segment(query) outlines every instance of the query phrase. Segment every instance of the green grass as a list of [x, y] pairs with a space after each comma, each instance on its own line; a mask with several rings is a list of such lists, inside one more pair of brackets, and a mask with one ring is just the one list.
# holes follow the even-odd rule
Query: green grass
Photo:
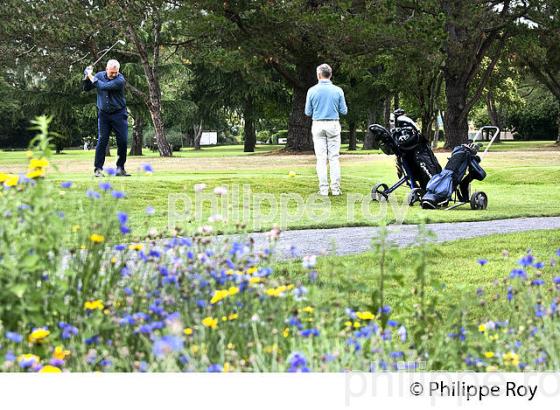
[[[512, 269], [520, 267], [517, 262], [530, 248], [537, 261], [548, 263], [560, 247], [560, 230], [550, 230], [487, 236], [474, 239], [461, 240], [433, 245], [440, 253], [432, 255], [429, 265], [429, 272], [443, 283], [441, 311], [444, 315], [447, 310], [467, 299], [476, 298], [476, 289], [485, 288], [483, 301], [490, 302], [495, 298], [494, 284], [507, 277]], [[375, 281], [378, 259], [373, 252], [349, 256], [327, 256], [318, 258], [316, 269], [319, 273], [317, 282], [313, 289], [311, 304], [321, 306], [363, 307], [369, 303], [371, 290], [378, 285]], [[401, 288], [393, 282], [386, 284], [389, 304], [403, 303], [407, 309], [413, 308], [407, 300], [413, 287], [417, 285], [414, 278], [415, 247], [401, 249], [393, 269], [404, 276], [405, 285]], [[292, 281], [307, 281], [307, 275], [299, 261], [277, 264], [277, 275], [286, 276]], [[499, 317], [501, 303], [496, 303], [481, 304], [479, 309], [471, 313], [475, 320], [487, 320]], [[478, 263], [478, 259], [485, 259], [489, 262], [484, 267]], [[504, 294], [498, 294], [497, 298], [507, 304]], [[544, 275], [544, 279], [549, 281], [550, 276]]]
[[[430, 211], [422, 210], [419, 206], [409, 207], [403, 204], [409, 189], [399, 188], [394, 195], [398, 203], [385, 206], [369, 201], [371, 186], [378, 182], [394, 183], [397, 179], [394, 167], [394, 158], [383, 155], [342, 155], [342, 186], [345, 194], [340, 197], [330, 197], [330, 204], [318, 205], [315, 210], [310, 206], [311, 196], [318, 190], [313, 155], [232, 155], [237, 151], [232, 147], [212, 147], [199, 152], [186, 152], [174, 158], [162, 158], [151, 156], [129, 159], [127, 167], [135, 176], [123, 179], [112, 179], [114, 187], [127, 192], [127, 198], [123, 202], [123, 210], [130, 212], [132, 228], [149, 227], [164, 229], [168, 222], [168, 195], [173, 194], [186, 194], [193, 200], [195, 183], [208, 184], [207, 192], [218, 186], [228, 187], [227, 202], [212, 211], [209, 200], [204, 203], [202, 218], [193, 227], [205, 222], [210, 215], [218, 213], [226, 217], [227, 222], [217, 229], [224, 231], [234, 231], [238, 222], [247, 222], [247, 230], [265, 230], [283, 222], [287, 228], [322, 228], [344, 226], [374, 226], [381, 222], [390, 223], [401, 221], [405, 223], [469, 221], [519, 217], [560, 215], [560, 191], [557, 187], [560, 176], [560, 158], [554, 151], [495, 152], [484, 158], [483, 165], [488, 173], [486, 180], [473, 183], [473, 190], [484, 190], [489, 196], [489, 208], [484, 211], [473, 211], [467, 206], [451, 211], [440, 210]], [[83, 196], [87, 187], [96, 186], [97, 182], [91, 175], [93, 152], [73, 151], [63, 155], [55, 156], [52, 161], [60, 170], [49, 170], [49, 177], [56, 183], [67, 180], [74, 181], [75, 186], [61, 197], [61, 209], [72, 213], [72, 199]], [[299, 208], [293, 200], [289, 200], [285, 218], [278, 209], [271, 218], [267, 216], [271, 209], [270, 203], [266, 197], [260, 202], [263, 218], [259, 221], [254, 217], [259, 204], [256, 197], [245, 203], [249, 219], [242, 219], [244, 206], [241, 195], [238, 201], [233, 200], [232, 193], [236, 186], [241, 193], [244, 186], [249, 186], [252, 194], [271, 195], [278, 207], [285, 196], [297, 194], [308, 204]], [[6, 167], [10, 172], [25, 171], [24, 152], [2, 152], [0, 156], [0, 170]], [[156, 169], [153, 175], [143, 175], [138, 167], [148, 161]], [[144, 212], [147, 206], [156, 207], [156, 215], [148, 219]], [[440, 163], [445, 164], [448, 153], [439, 153]], [[192, 219], [192, 214], [177, 221], [183, 225]], [[293, 179], [288, 176], [289, 171], [297, 172]], [[112, 157], [106, 161], [110, 164], [116, 159]], [[200, 157], [207, 154], [211, 157]]]

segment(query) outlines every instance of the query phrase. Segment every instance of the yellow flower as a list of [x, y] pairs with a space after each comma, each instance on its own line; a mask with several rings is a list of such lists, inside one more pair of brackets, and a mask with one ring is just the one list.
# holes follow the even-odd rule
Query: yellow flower
[[0, 173], [0, 183], [2, 183], [8, 179], [9, 175], [4, 173]]
[[274, 345], [266, 346], [264, 349], [265, 353], [269, 353], [276, 352], [278, 350], [278, 346], [276, 344], [272, 344]]
[[252, 267], [248, 269], [247, 269], [246, 273], [250, 275], [254, 274], [258, 269], [256, 267]]
[[494, 341], [498, 340], [499, 336], [497, 334], [495, 335], [489, 336], [489, 340]]
[[236, 313], [232, 313], [228, 316], [228, 320], [234, 320], [238, 318], [238, 314]]
[[102, 300], [97, 299], [99, 300], [87, 301], [84, 304], [84, 308], [87, 310], [92, 310], [90, 311], [97, 310], [102, 310], [104, 309], [104, 305], [102, 301]]
[[195, 354], [200, 350], [198, 345], [192, 345], [191, 347], [191, 351], [194, 355]]
[[484, 332], [486, 331], [486, 325], [484, 324], [480, 324], [478, 328], [479, 332], [483, 333]]
[[44, 158], [38, 159], [33, 158], [33, 159], [30, 160], [29, 165], [29, 169], [44, 168], [48, 166], [49, 164], [48, 160]]
[[371, 320], [375, 319], [375, 317], [372, 313], [368, 311], [363, 311], [365, 312], [357, 312], [356, 315], [359, 319], [364, 320]]
[[292, 178], [296, 176], [296, 173], [293, 171], [289, 171], [288, 175], [291, 179]]
[[228, 350], [233, 350], [235, 347], [235, 345], [230, 342], [229, 342], [226, 347], [227, 347]]
[[51, 365], [47, 365], [43, 367], [42, 367], [39, 373], [61, 373], [62, 371], [57, 367]]
[[56, 345], [55, 349], [53, 353], [53, 357], [56, 359], [63, 360], [72, 353], [68, 350], [64, 350], [64, 347], [61, 345], [57, 346]]
[[489, 359], [494, 357], [494, 352], [488, 351], [489, 352], [485, 352], [484, 355], [485, 357]]
[[74, 232], [74, 233], [79, 231], [80, 229], [80, 225], [73, 225], [71, 228], [72, 232]]
[[308, 313], [313, 313], [314, 309], [314, 308], [310, 306], [307, 306], [303, 308], [302, 311]]
[[223, 372], [229, 372], [233, 370], [233, 367], [228, 363], [230, 362], [225, 362], [223, 368]]
[[503, 354], [503, 359], [505, 364], [507, 365], [518, 366], [519, 364], [519, 359], [520, 359], [518, 354], [510, 351], [510, 352]]
[[347, 321], [343, 324], [347, 327], [351, 327], [352, 326], [352, 322], [351, 321]]
[[285, 328], [283, 331], [283, 337], [286, 338], [289, 336], [290, 330], [289, 328]]
[[19, 176], [17, 175], [8, 174], [4, 181], [4, 185], [8, 187], [11, 187], [16, 186], [19, 180]]
[[222, 316], [221, 320], [223, 321], [227, 321], [229, 319], [225, 316]]
[[188, 336], [192, 335], [193, 333], [193, 329], [189, 327], [190, 328], [185, 328], [184, 330], [184, 334]]
[[116, 257], [112, 257], [111, 260], [111, 262], [113, 265], [117, 263], [117, 259]]
[[143, 249], [143, 245], [141, 244], [133, 244], [129, 245], [129, 250], [132, 250], [139, 251]]
[[44, 169], [40, 168], [37, 168], [27, 173], [27, 178], [34, 179], [41, 177], [44, 177], [45, 173]]
[[276, 288], [270, 288], [265, 291], [265, 293], [269, 296], [274, 297], [278, 297], [283, 296], [283, 293], [290, 289], [290, 286], [285, 286], [283, 285]]
[[50, 331], [44, 328], [40, 328], [33, 330], [33, 331], [28, 337], [29, 342], [40, 342], [44, 340], [50, 333]]
[[355, 321], [353, 325], [354, 328], [360, 328], [361, 326], [361, 325], [359, 321]]
[[229, 297], [230, 296], [232, 296], [238, 293], [239, 292], [239, 288], [237, 287], [230, 287], [228, 290]]
[[255, 284], [263, 282], [263, 279], [260, 277], [252, 277], [249, 279], [249, 283], [251, 284]]
[[206, 327], [213, 329], [215, 329], [216, 328], [218, 323], [218, 319], [215, 319], [211, 317], [207, 317], [202, 320], [202, 324]]
[[90, 236], [90, 238], [91, 242], [96, 243], [96, 244], [104, 242], [105, 239], [103, 235], [97, 234], [95, 233]]
[[219, 302], [229, 295], [229, 292], [226, 290], [216, 290], [210, 302], [212, 304], [218, 303]]

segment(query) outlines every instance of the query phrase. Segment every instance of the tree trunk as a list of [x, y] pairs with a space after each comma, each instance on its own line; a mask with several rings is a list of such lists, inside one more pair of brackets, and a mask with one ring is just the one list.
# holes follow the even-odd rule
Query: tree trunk
[[353, 119], [348, 122], [349, 128], [349, 145], [348, 150], [351, 151], [355, 151], [357, 148], [356, 126], [356, 123]]
[[556, 144], [560, 144], [560, 112], [557, 117], [557, 122], [558, 132], [556, 142]]
[[452, 78], [446, 78], [446, 94], [447, 108], [444, 120], [445, 140], [445, 148], [451, 149], [468, 141], [468, 125], [467, 112], [465, 112], [468, 92], [467, 87], [459, 82], [454, 82]]
[[203, 122], [201, 119], [199, 125], [195, 125], [193, 126], [194, 136], [194, 146], [195, 150], [199, 150], [202, 148], [201, 147], [200, 143], [202, 134], [203, 126]]
[[307, 91], [311, 86], [315, 85], [317, 81], [316, 76], [316, 65], [308, 63], [306, 64], [301, 64], [296, 67], [298, 77], [303, 86], [294, 86], [293, 91], [292, 110], [289, 117], [287, 144], [287, 149], [293, 151], [306, 151], [313, 150], [313, 146], [311, 132], [311, 118], [304, 114]]
[[378, 148], [378, 145], [374, 139], [373, 136], [369, 130], [369, 125], [376, 123], [378, 124], [382, 122], [384, 118], [384, 105], [385, 99], [381, 98], [375, 102], [375, 106], [368, 110], [368, 129], [364, 137], [364, 143], [362, 149], [366, 150], [370, 150]]
[[131, 148], [129, 154], [131, 156], [142, 156], [143, 139], [144, 123], [144, 118], [138, 114], [132, 118], [134, 119]]
[[154, 125], [155, 137], [158, 149], [160, 156], [167, 157], [172, 155], [172, 149], [170, 145], [165, 136], [165, 133], [163, 121], [161, 113], [161, 104], [158, 98], [150, 96], [150, 100], [149, 109], [153, 125]]
[[384, 126], [388, 129], [390, 129], [390, 125], [391, 105], [391, 97], [387, 95], [387, 98], [385, 98], [384, 107]]
[[244, 118], [244, 152], [254, 152], [256, 144], [256, 136], [254, 120], [255, 120], [254, 115], [253, 97], [249, 95], [245, 98], [244, 106], [244, 110], [243, 114]]

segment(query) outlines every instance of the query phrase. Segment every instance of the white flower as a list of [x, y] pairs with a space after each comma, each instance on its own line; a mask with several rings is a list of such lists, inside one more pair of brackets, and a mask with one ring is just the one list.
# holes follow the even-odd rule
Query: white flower
[[227, 194], [227, 188], [222, 186], [218, 187], [217, 186], [214, 190], [214, 193], [217, 195], [222, 196]]
[[315, 267], [317, 260], [317, 256], [315, 255], [305, 255], [303, 259], [302, 264], [305, 269], [311, 269], [311, 268]]
[[223, 216], [219, 214], [216, 214], [209, 217], [208, 220], [209, 223], [222, 222], [224, 221], [224, 217]]
[[194, 191], [197, 192], [201, 192], [208, 186], [204, 183], [194, 184]]
[[251, 318], [251, 321], [256, 322], [257, 322], [261, 319], [260, 318], [258, 314], [254, 314]]
[[213, 230], [213, 228], [212, 227], [208, 225], [205, 225], [198, 228], [198, 232], [201, 234], [210, 234]]

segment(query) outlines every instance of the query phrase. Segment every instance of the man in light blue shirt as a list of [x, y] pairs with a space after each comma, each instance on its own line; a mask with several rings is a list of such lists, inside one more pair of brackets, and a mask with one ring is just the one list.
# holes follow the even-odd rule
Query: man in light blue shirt
[[332, 68], [327, 64], [321, 64], [317, 69], [318, 84], [308, 90], [304, 114], [313, 118], [312, 131], [315, 154], [317, 161], [316, 166], [319, 182], [319, 194], [327, 197], [329, 188], [327, 172], [327, 159], [329, 163], [331, 182], [330, 186], [332, 194], [336, 196], [341, 195], [339, 154], [341, 142], [341, 128], [339, 120], [339, 114], [346, 115], [348, 110], [346, 104], [343, 90], [331, 82]]

